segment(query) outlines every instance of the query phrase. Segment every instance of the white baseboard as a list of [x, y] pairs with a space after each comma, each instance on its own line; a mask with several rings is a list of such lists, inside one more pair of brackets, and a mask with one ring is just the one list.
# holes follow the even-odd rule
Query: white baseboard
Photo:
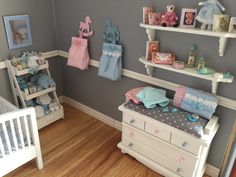
[[[85, 105], [77, 101], [65, 96], [61, 96], [60, 98], [59, 96], [59, 102], [62, 103], [64, 102], [65, 103], [87, 114], [115, 128], [121, 131], [122, 129], [122, 127], [121, 122], [117, 121], [110, 117], [100, 112]], [[219, 169], [214, 166], [210, 164], [206, 164], [206, 169], [205, 174], [212, 177], [218, 177], [220, 172], [220, 169]]]
[[121, 122], [115, 120], [110, 117], [95, 110], [87, 106], [72, 99], [68, 97], [63, 96], [65, 97], [63, 97], [63, 102], [71, 106], [76, 108], [76, 109], [80, 110], [85, 113], [105, 123], [106, 124], [107, 124], [121, 131]]
[[206, 164], [206, 169], [205, 174], [206, 174], [212, 177], [218, 177], [220, 173], [220, 169], [210, 164]]

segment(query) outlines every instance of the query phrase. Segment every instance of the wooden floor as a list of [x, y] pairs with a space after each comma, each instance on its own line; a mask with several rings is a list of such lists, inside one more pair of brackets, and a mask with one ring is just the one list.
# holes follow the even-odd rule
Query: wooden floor
[[146, 167], [128, 155], [122, 154], [116, 145], [121, 139], [121, 132], [91, 117], [86, 114], [67, 105], [64, 105], [65, 115], [65, 119], [57, 121], [56, 123], [52, 124], [47, 127], [40, 130], [40, 139], [44, 164], [44, 168], [39, 171], [36, 167], [35, 161], [32, 161], [26, 164], [6, 176], [8, 177], [22, 177], [20, 176], [29, 177], [58, 177], [63, 176], [70, 177], [160, 177], [162, 176]]

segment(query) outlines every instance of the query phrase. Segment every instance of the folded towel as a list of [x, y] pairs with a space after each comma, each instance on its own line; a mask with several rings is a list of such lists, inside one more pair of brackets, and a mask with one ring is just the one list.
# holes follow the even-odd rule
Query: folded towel
[[166, 91], [161, 89], [157, 89], [152, 87], [145, 87], [144, 89], [137, 94], [137, 98], [143, 103], [146, 108], [153, 108], [157, 106], [158, 103], [161, 106], [167, 106], [169, 103], [169, 99], [165, 97], [166, 93]]
[[144, 89], [144, 87], [137, 87], [139, 88], [135, 88], [128, 91], [125, 95], [127, 99], [132, 100], [135, 104], [139, 104], [140, 102], [136, 96], [140, 91]]

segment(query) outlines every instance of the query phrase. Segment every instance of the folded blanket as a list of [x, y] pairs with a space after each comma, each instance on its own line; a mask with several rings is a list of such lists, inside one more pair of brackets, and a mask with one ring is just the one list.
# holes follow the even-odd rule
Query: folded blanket
[[207, 93], [203, 91], [187, 88], [180, 107], [184, 110], [197, 114], [205, 118], [210, 119], [215, 111], [216, 107], [217, 107], [218, 99], [217, 97], [211, 94]]
[[158, 103], [161, 106], [167, 106], [169, 103], [169, 99], [165, 97], [166, 93], [166, 91], [161, 89], [157, 89], [152, 87], [146, 87], [136, 95], [139, 100], [143, 103], [146, 108], [153, 108], [157, 106]]
[[132, 100], [135, 104], [139, 104], [140, 102], [136, 96], [140, 91], [144, 89], [144, 87], [137, 87], [139, 88], [135, 88], [128, 91], [125, 95], [128, 100]]

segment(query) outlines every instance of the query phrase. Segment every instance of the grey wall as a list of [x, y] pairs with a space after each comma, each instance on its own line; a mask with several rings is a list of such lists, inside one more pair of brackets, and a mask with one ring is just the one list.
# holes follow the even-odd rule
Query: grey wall
[[[120, 43], [124, 48], [123, 67], [141, 73], [146, 74], [144, 67], [137, 59], [145, 54], [145, 46], [147, 39], [144, 29], [140, 28], [139, 24], [142, 20], [142, 6], [153, 6], [160, 11], [164, 11], [167, 4], [173, 2], [176, 6], [177, 12], [180, 16], [181, 8], [194, 7], [198, 8], [197, 1], [181, 0], [164, 1], [158, 0], [118, 0], [101, 0], [98, 2], [91, 0], [82, 1], [76, 0], [56, 0], [55, 4], [56, 20], [58, 40], [58, 46], [61, 50], [68, 51], [70, 44], [71, 36], [78, 35], [78, 29], [79, 23], [85, 15], [90, 15], [93, 21], [92, 27], [95, 32], [94, 36], [90, 39], [90, 54], [92, 59], [99, 60], [101, 53], [102, 38], [101, 35], [104, 30], [104, 20], [107, 16], [112, 19], [113, 23], [119, 26], [121, 37]], [[82, 71], [66, 66], [65, 58], [62, 63], [64, 82], [64, 94], [109, 116], [121, 121], [121, 114], [116, 108], [125, 100], [124, 95], [127, 90], [134, 87], [146, 85], [146, 84], [135, 80], [124, 77], [121, 80], [114, 82], [101, 78], [97, 76], [97, 69], [92, 67], [86, 71]], [[218, 70], [227, 70], [236, 75], [235, 67], [236, 67], [235, 57], [236, 45], [236, 40], [230, 40], [224, 57], [219, 57], [218, 52], [218, 39], [204, 36], [163, 32], [157, 32], [158, 38], [161, 42], [161, 51], [166, 52], [174, 52], [179, 60], [187, 61], [187, 51], [192, 43], [198, 44], [198, 57], [203, 56], [207, 57], [208, 61], [208, 65], [214, 67]], [[231, 130], [233, 122], [236, 117], [235, 111], [230, 110], [225, 108], [219, 107], [216, 114], [220, 117], [220, 128], [213, 142], [208, 161], [211, 164], [220, 168], [228, 137]], [[211, 83], [194, 78], [176, 74], [171, 72], [158, 70], [155, 75], [163, 79], [196, 88], [203, 89], [207, 91], [211, 91]], [[236, 99], [235, 89], [236, 87], [236, 81], [232, 84], [221, 84], [219, 87], [219, 95], [231, 98]], [[236, 12], [234, 9], [236, 4], [236, 0], [229, 0], [223, 2], [229, 14], [236, 17]], [[173, 91], [168, 94], [173, 96]]]
[[[56, 38], [54, 24], [52, 5], [51, 1], [47, 0], [19, 0], [21, 1], [15, 0], [0, 0], [0, 16], [2, 17], [6, 15], [15, 15], [28, 14], [30, 18], [31, 30], [32, 34], [33, 46], [21, 49], [9, 50], [5, 31], [3, 18], [1, 18], [0, 25], [0, 32], [1, 30], [0, 37], [0, 60], [3, 60], [12, 56], [21, 56], [22, 51], [29, 50], [33, 50], [43, 52], [51, 51], [56, 49]], [[5, 69], [0, 70], [0, 95], [10, 100], [11, 100], [12, 95], [10, 91], [9, 81], [7, 73]], [[59, 62], [54, 62], [50, 61], [50, 65], [53, 71], [52, 75], [56, 77], [57, 84], [60, 86], [63, 84], [61, 79], [59, 70], [54, 69], [60, 64], [56, 64]], [[58, 87], [58, 94], [61, 95], [64, 87]]]

